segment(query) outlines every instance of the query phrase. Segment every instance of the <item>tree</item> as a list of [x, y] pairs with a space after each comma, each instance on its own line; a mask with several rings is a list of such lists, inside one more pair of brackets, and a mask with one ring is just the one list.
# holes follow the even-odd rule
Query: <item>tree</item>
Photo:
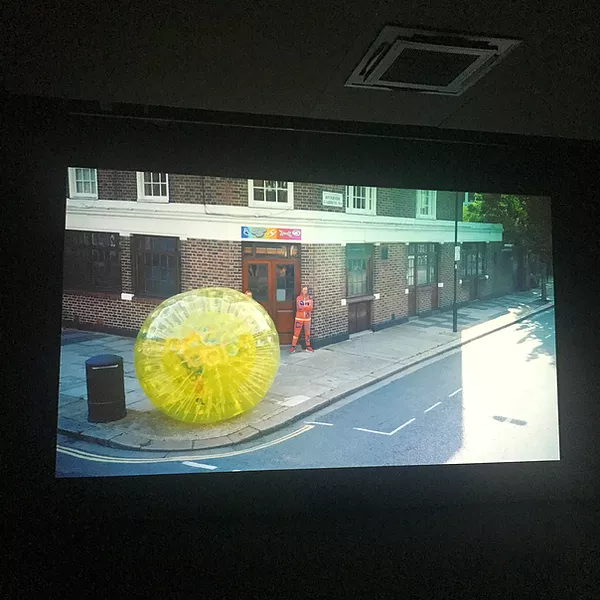
[[545, 197], [505, 194], [475, 193], [474, 201], [464, 206], [463, 213], [463, 221], [497, 223], [503, 224], [505, 242], [511, 243], [522, 249], [524, 258], [531, 253], [538, 257], [542, 264], [541, 282], [543, 300], [546, 295], [546, 283], [547, 269], [552, 260], [551, 210], [550, 199]]

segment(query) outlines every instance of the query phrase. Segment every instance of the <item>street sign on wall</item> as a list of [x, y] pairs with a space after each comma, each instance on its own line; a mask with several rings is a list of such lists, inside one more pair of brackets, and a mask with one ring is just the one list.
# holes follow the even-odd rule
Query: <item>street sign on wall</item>
[[301, 229], [297, 228], [283, 228], [271, 227], [263, 228], [259, 227], [241, 226], [241, 238], [249, 240], [255, 239], [260, 240], [297, 241], [301, 241]]
[[455, 245], [455, 261], [460, 261], [461, 257], [461, 247], [457, 245], [456, 247]]
[[343, 194], [339, 193], [329, 192], [324, 191], [322, 195], [322, 205], [325, 206], [339, 207], [343, 207]]

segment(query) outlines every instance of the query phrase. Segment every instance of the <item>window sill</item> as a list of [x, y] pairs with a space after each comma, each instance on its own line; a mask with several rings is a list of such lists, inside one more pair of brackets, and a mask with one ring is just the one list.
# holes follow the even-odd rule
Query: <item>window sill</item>
[[251, 208], [264, 208], [278, 210], [293, 210], [293, 205], [289, 203], [281, 203], [259, 202], [249, 202], [248, 207]]
[[169, 202], [169, 198], [159, 197], [139, 197], [138, 196], [137, 201], [143, 203], [164, 204], [168, 204]]
[[72, 295], [92, 297], [107, 299], [116, 299], [120, 300], [121, 296], [119, 292], [105, 292], [86, 290], [68, 289], [64, 289], [62, 294], [68, 295]]
[[346, 298], [346, 303], [348, 304], [352, 304], [374, 300], [374, 294], [370, 294], [366, 295], [349, 297]]
[[148, 297], [144, 296], [134, 295], [131, 301], [140, 303], [158, 305], [165, 301], [167, 298]]

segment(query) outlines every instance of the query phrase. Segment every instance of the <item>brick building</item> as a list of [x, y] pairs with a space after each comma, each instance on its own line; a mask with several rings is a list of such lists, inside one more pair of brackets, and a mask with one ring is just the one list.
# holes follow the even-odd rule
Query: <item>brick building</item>
[[[165, 298], [182, 291], [209, 286], [253, 289], [254, 298], [266, 307], [277, 325], [282, 343], [290, 343], [293, 325], [294, 299], [302, 284], [308, 285], [316, 303], [312, 326], [314, 347], [346, 339], [350, 334], [369, 329], [376, 330], [452, 306], [454, 273], [454, 216], [457, 192], [361, 187], [215, 177], [71, 168], [68, 173], [63, 312], [65, 325], [134, 335], [152, 309]], [[511, 249], [503, 242], [501, 224], [459, 222], [458, 233], [460, 250], [458, 299], [460, 303], [508, 293], [514, 289], [514, 262]], [[458, 194], [460, 206], [467, 195]]]

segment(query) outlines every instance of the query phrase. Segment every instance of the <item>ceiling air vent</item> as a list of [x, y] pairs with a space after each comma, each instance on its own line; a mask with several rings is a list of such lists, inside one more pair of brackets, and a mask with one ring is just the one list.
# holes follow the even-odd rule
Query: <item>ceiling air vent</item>
[[360, 63], [346, 82], [346, 87], [353, 87], [386, 90], [409, 90], [425, 93], [458, 96], [471, 86], [484, 75], [513, 49], [521, 43], [517, 40], [451, 34], [447, 34], [388, 26], [383, 30]]

